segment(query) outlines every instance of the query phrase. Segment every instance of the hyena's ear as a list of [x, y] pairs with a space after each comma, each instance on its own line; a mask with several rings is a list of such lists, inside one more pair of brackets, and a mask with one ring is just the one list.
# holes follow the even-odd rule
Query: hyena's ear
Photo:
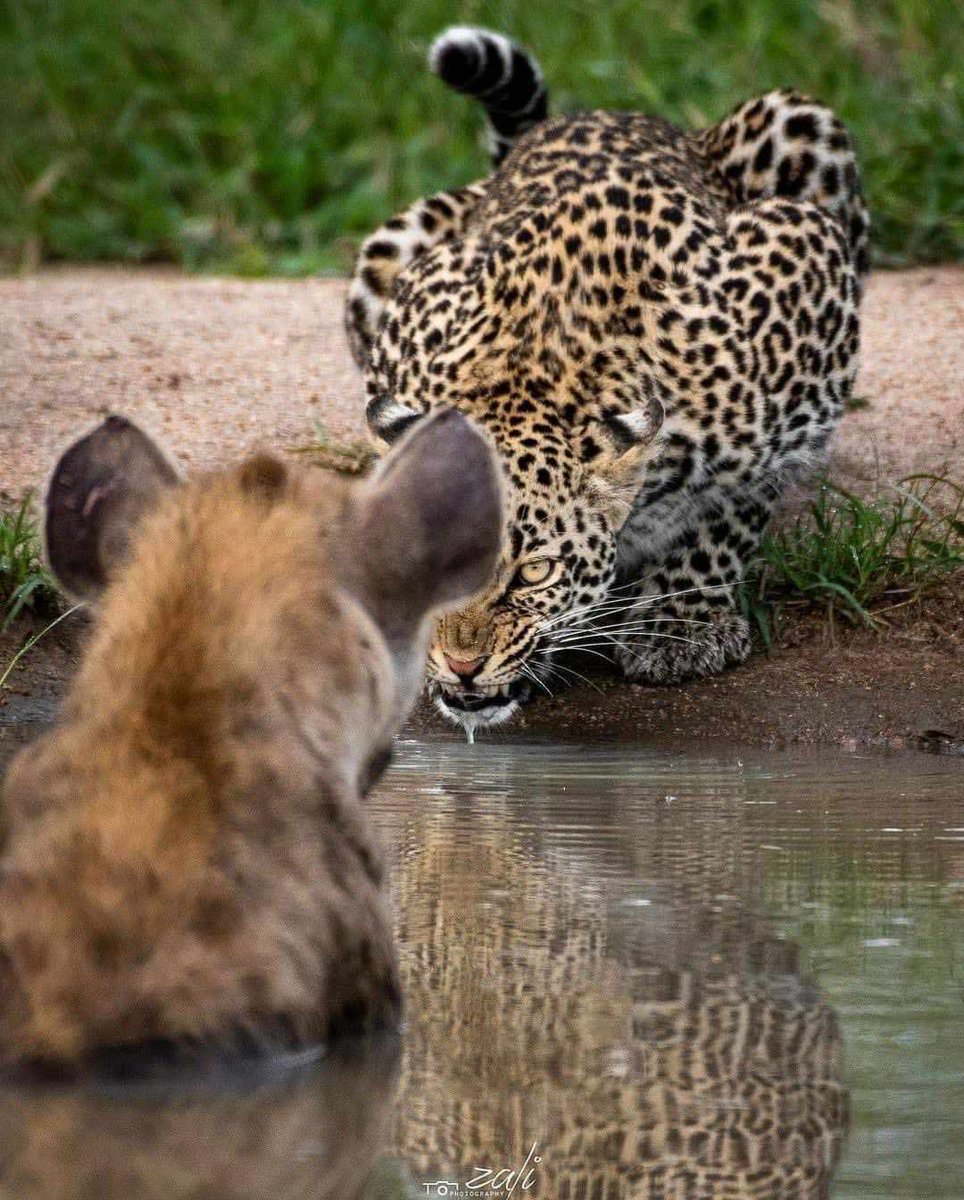
[[48, 564], [60, 587], [72, 597], [88, 602], [95, 600], [126, 553], [132, 532], [139, 518], [152, 506], [163, 492], [179, 481], [179, 475], [161, 450], [139, 429], [124, 418], [112, 415], [94, 430], [73, 444], [60, 459], [51, 477], [45, 501], [45, 545]]
[[456, 410], [448, 409], [420, 421], [386, 458], [373, 478], [368, 482], [360, 500], [353, 549], [358, 593], [391, 642], [411, 638], [429, 612], [454, 606], [481, 589], [492, 576], [500, 550], [503, 524], [501, 475], [496, 456], [476, 427]]

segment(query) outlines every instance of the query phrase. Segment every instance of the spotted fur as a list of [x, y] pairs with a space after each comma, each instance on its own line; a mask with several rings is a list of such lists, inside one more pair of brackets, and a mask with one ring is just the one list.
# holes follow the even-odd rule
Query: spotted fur
[[[163, 454], [132, 424], [113, 416], [67, 451], [54, 473], [47, 501], [46, 542], [51, 569], [70, 592], [98, 605], [94, 629], [58, 726], [16, 757], [0, 792], [0, 1069], [130, 1070], [152, 1059], [303, 1049], [346, 1029], [397, 1023], [400, 1002], [395, 948], [385, 894], [381, 851], [362, 799], [386, 765], [391, 738], [417, 692], [435, 611], [465, 600], [490, 576], [501, 529], [499, 483], [491, 452], [465, 418], [450, 409], [414, 430], [369, 482], [352, 485], [318, 471], [294, 470], [263, 454], [227, 471], [184, 483]], [[464, 464], [458, 482], [443, 464], [452, 455]]]
[[443, 711], [469, 728], [507, 719], [532, 687], [553, 687], [555, 650], [581, 645], [596, 652], [612, 649], [627, 677], [661, 684], [718, 671], [749, 653], [749, 627], [737, 610], [737, 590], [782, 490], [822, 457], [852, 386], [857, 364], [859, 296], [867, 265], [868, 222], [850, 136], [830, 109], [790, 90], [748, 101], [717, 125], [689, 134], [656, 117], [602, 111], [548, 119], [520, 135], [501, 166], [481, 184], [419, 202], [373, 235], [362, 249], [351, 288], [347, 325], [367, 383], [369, 426], [384, 443], [440, 404], [451, 404], [474, 416], [496, 445], [512, 487], [504, 557], [488, 594], [441, 624], [429, 661]]

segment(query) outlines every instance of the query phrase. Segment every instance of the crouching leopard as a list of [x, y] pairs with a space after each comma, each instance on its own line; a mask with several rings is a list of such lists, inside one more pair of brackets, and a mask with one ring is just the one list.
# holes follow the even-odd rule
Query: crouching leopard
[[534, 59], [499, 33], [454, 27], [433, 44], [429, 63], [444, 83], [481, 101], [488, 117], [494, 172], [483, 181], [418, 201], [367, 238], [348, 291], [347, 325], [353, 352], [366, 377], [368, 426], [379, 444], [386, 445], [440, 404], [470, 413], [495, 444], [511, 491], [502, 557], [487, 593], [441, 622], [430, 654], [429, 675], [443, 714], [472, 731], [507, 720], [536, 687], [550, 690], [562, 670], [557, 652], [574, 647], [609, 653], [631, 680], [664, 684], [713, 673], [746, 658], [751, 638], [739, 605], [739, 586], [782, 490], [820, 460], [853, 385], [859, 342], [858, 304], [868, 265], [868, 221], [850, 136], [831, 109], [789, 90], [753, 98], [716, 125], [688, 133], [657, 117], [600, 111], [548, 118], [546, 85]]

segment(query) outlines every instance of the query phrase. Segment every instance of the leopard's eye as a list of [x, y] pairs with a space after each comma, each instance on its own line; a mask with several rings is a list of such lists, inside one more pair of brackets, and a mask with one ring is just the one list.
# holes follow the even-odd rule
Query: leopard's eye
[[515, 576], [520, 585], [530, 587], [546, 583], [549, 579], [553, 572], [554, 562], [550, 559], [544, 558], [529, 561], [520, 565]]

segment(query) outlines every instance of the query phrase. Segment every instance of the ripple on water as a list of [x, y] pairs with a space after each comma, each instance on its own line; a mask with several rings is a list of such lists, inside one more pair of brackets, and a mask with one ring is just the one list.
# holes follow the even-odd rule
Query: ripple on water
[[[759, 1196], [790, 1194], [794, 1170], [808, 1179], [803, 1195], [822, 1196], [832, 1174], [834, 1197], [960, 1199], [964, 1194], [964, 976], [962, 766], [935, 759], [734, 751], [722, 755], [565, 746], [403, 742], [397, 764], [371, 804], [391, 849], [409, 1008], [409, 1026], [395, 1126], [395, 1149], [417, 1181], [466, 1178], [473, 1167], [511, 1168], [536, 1143], [541, 1160], [526, 1195], [606, 1195], [648, 1195], [644, 1181], [694, 1170], [712, 1196], [736, 1179], [744, 1156], [768, 1181]], [[791, 1135], [768, 1142], [758, 1132], [777, 1111]]]

